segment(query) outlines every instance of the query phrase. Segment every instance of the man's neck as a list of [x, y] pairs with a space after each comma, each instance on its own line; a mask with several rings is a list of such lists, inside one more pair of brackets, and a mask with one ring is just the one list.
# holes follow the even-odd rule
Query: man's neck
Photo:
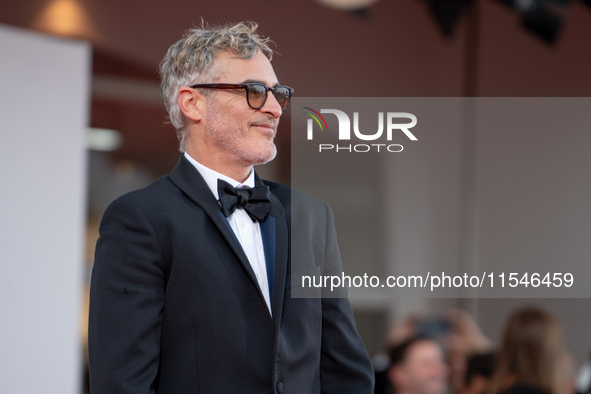
[[196, 152], [187, 149], [187, 154], [196, 161], [206, 167], [219, 173], [229, 177], [241, 183], [244, 183], [250, 175], [253, 170], [253, 166], [252, 165], [244, 167], [233, 163], [227, 163], [222, 160], [210, 156], [200, 155]]

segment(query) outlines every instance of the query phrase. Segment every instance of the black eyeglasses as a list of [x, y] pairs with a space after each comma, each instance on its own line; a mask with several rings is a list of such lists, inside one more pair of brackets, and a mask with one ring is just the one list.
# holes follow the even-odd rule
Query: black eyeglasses
[[254, 109], [260, 109], [265, 105], [269, 91], [273, 92], [275, 98], [283, 111], [288, 107], [291, 97], [294, 93], [294, 89], [286, 86], [281, 85], [274, 87], [268, 87], [262, 83], [231, 84], [220, 83], [218, 84], [197, 84], [189, 86], [191, 88], [222, 89], [229, 90], [244, 89], [246, 93], [247, 102], [250, 107]]

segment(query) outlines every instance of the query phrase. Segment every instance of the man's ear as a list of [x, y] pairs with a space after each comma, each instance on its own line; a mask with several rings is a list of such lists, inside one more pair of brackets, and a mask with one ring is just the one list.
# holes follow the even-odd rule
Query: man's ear
[[178, 104], [185, 118], [189, 119], [195, 122], [201, 121], [204, 116], [205, 102], [205, 98], [199, 91], [185, 86], [180, 88], [178, 94], [177, 98]]

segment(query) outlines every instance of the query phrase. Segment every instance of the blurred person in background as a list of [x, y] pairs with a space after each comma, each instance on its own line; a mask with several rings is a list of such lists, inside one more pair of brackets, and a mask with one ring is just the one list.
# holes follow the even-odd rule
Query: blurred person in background
[[447, 391], [447, 380], [448, 368], [444, 360], [443, 350], [437, 341], [426, 336], [415, 336], [393, 347], [389, 350], [390, 362], [390, 366], [388, 370], [388, 379], [395, 394], [445, 394]]
[[569, 394], [570, 383], [566, 371], [567, 356], [564, 346], [560, 327], [554, 317], [542, 309], [530, 307], [518, 310], [510, 316], [505, 327], [502, 342], [497, 357], [494, 373], [490, 383], [489, 394]]
[[451, 310], [446, 314], [449, 320], [451, 327], [450, 333], [445, 339], [444, 346], [447, 356], [447, 360], [451, 370], [450, 377], [450, 386], [453, 393], [463, 393], [466, 389], [466, 379], [468, 363], [469, 358], [474, 355], [486, 353], [491, 351], [492, 345], [491, 341], [487, 338], [471, 315], [462, 310]]
[[449, 367], [448, 379], [451, 392], [459, 394], [464, 392], [466, 381], [466, 367], [468, 358], [472, 355], [488, 352], [491, 348], [491, 342], [484, 334], [473, 318], [467, 312], [457, 309], [453, 309], [441, 314], [434, 314], [414, 313], [408, 316], [389, 333], [386, 346], [391, 347], [414, 336], [428, 336], [436, 339], [441, 343], [444, 350], [445, 359]]
[[576, 379], [576, 394], [591, 394], [591, 353], [580, 367]]
[[490, 381], [494, 372], [495, 360], [495, 354], [491, 352], [474, 354], [468, 358], [466, 366], [466, 372], [465, 385], [462, 394], [484, 394], [488, 392]]

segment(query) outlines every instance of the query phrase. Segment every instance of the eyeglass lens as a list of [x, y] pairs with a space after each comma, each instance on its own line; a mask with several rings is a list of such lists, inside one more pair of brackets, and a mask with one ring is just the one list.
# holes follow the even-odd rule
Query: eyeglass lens
[[[247, 90], [249, 103], [253, 108], [259, 108], [263, 107], [266, 101], [267, 97], [267, 89], [265, 85], [261, 84], [253, 84], [248, 86]], [[282, 109], [286, 109], [289, 103], [290, 94], [289, 89], [282, 87], [276, 87], [273, 93], [275, 98], [281, 107]]]

